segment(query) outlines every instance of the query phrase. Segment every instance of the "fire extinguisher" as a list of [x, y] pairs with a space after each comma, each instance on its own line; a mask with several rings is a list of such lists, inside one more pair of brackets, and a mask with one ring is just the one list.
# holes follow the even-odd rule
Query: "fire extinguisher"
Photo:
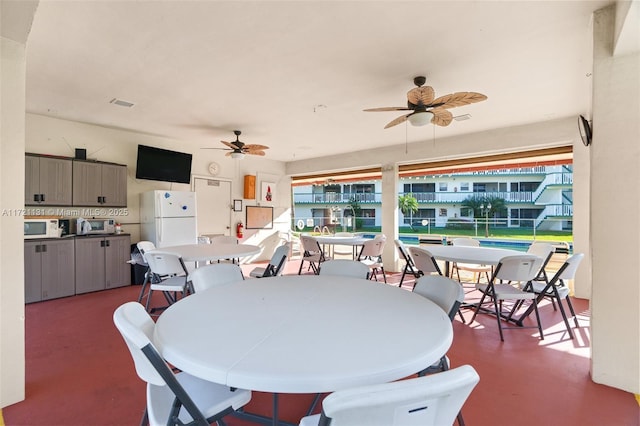
[[238, 238], [243, 238], [243, 227], [244, 227], [242, 222], [238, 222], [236, 229], [236, 234]]

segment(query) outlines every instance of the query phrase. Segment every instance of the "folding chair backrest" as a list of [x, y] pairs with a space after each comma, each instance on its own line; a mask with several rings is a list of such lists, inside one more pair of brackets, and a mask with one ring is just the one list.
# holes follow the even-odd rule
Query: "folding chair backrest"
[[395, 239], [394, 242], [399, 253], [402, 258], [408, 263], [414, 267], [414, 263], [407, 249], [402, 241], [398, 239]]
[[574, 279], [577, 270], [581, 262], [584, 257], [584, 253], [576, 253], [569, 257], [561, 267], [558, 271], [554, 278], [554, 279], [569, 280]]
[[309, 254], [316, 254], [321, 252], [320, 246], [318, 242], [314, 237], [306, 235], [300, 235], [300, 239], [303, 251]]
[[447, 277], [438, 275], [426, 275], [417, 279], [416, 284], [413, 291], [430, 300], [435, 303], [447, 313], [452, 320], [455, 315], [460, 305], [464, 300], [464, 289], [460, 283]]
[[365, 241], [362, 249], [360, 255], [360, 259], [365, 258], [376, 258], [382, 255], [383, 248], [386, 242], [386, 238], [384, 239], [373, 239]]
[[540, 257], [533, 255], [526, 254], [522, 255], [508, 256], [502, 258], [496, 268], [494, 273], [494, 277], [503, 280], [521, 282], [527, 282], [535, 279], [542, 265], [543, 261]]
[[529, 247], [526, 254], [531, 254], [539, 257], [543, 259], [543, 262], [540, 268], [544, 268], [551, 258], [555, 252], [555, 248], [551, 244], [547, 243], [533, 242]]
[[277, 247], [265, 271], [265, 275], [262, 277], [276, 276], [282, 273], [284, 264], [285, 264], [290, 250], [290, 244], [288, 242], [278, 247]]
[[114, 313], [113, 318], [114, 324], [121, 334], [132, 356], [134, 362], [137, 375], [144, 381], [158, 386], [162, 386], [166, 384], [156, 369], [141, 350], [148, 345], [153, 346], [151, 340], [154, 332], [155, 324], [142, 304], [135, 302], [129, 302], [118, 307]]
[[452, 425], [462, 406], [480, 379], [477, 373], [469, 364], [436, 374], [388, 383], [334, 392], [323, 400], [323, 415], [331, 419], [329, 425], [334, 426], [354, 425], [383, 426], [415, 426]]
[[139, 241], [136, 245], [137, 248], [141, 254], [145, 263], [147, 263], [145, 255], [146, 252], [152, 250], [156, 249], [156, 247], [154, 243], [150, 241]]
[[454, 238], [452, 241], [452, 245], [456, 246], [460, 246], [479, 247], [481, 243], [477, 240], [470, 238], [465, 238]]
[[157, 275], [164, 276], [186, 275], [188, 273], [185, 264], [179, 256], [173, 253], [170, 253], [154, 251], [153, 253], [146, 252], [145, 258], [152, 272]]
[[241, 269], [237, 264], [227, 263], [216, 263], [197, 268], [188, 276], [193, 286], [195, 292], [201, 292], [210, 288], [242, 281], [245, 279]]
[[216, 235], [218, 236], [214, 236], [210, 237], [210, 244], [237, 244], [239, 243], [238, 238], [232, 236]]
[[432, 255], [429, 251], [423, 248], [415, 246], [409, 247], [409, 252], [414, 262], [416, 267], [425, 275], [427, 275], [434, 272], [440, 275], [443, 275], [440, 269]]
[[346, 259], [334, 259], [322, 263], [319, 275], [325, 276], [329, 275], [338, 276], [343, 276], [366, 279], [368, 278], [369, 271], [369, 267], [363, 263], [358, 261]]

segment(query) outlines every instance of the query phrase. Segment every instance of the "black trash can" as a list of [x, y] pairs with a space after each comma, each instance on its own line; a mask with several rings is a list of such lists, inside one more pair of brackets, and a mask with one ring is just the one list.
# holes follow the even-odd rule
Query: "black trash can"
[[147, 266], [144, 262], [144, 260], [136, 244], [131, 244], [131, 280], [132, 284], [142, 285], [144, 282], [145, 274], [147, 270]]

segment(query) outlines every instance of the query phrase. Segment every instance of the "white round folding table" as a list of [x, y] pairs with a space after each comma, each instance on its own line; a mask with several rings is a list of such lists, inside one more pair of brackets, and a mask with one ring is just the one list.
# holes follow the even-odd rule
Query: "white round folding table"
[[297, 275], [244, 281], [215, 288], [189, 296], [170, 306], [158, 319], [155, 330], [155, 342], [165, 360], [189, 374], [227, 386], [274, 393], [321, 393], [400, 379], [416, 373], [438, 360], [450, 347], [453, 336], [451, 321], [439, 307], [422, 296], [385, 284], [353, 278]]
[[[183, 261], [192, 262], [199, 262], [216, 261], [226, 259], [232, 259], [239, 258], [256, 254], [261, 250], [259, 246], [244, 244], [190, 244], [186, 245], [181, 245], [164, 247], [155, 249], [155, 251], [173, 253], [181, 257]], [[148, 252], [153, 253], [154, 249]]]

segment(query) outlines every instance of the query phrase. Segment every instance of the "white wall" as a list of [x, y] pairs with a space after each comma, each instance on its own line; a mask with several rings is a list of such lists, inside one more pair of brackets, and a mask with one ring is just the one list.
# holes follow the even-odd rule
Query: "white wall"
[[[211, 161], [215, 161], [222, 167], [218, 177], [232, 180], [232, 199], [243, 199], [243, 178], [245, 174], [258, 175], [256, 186], [259, 197], [261, 180], [275, 182], [277, 186], [274, 204], [274, 218], [278, 219], [274, 228], [288, 230], [290, 222], [289, 178], [283, 178], [284, 166], [282, 162], [247, 155], [244, 160], [234, 160], [224, 155], [225, 151], [211, 150], [202, 150], [198, 144], [123, 130], [58, 119], [34, 114], [26, 114], [26, 138], [25, 151], [30, 152], [73, 157], [75, 148], [84, 148], [87, 152], [87, 158], [127, 165], [128, 171], [127, 184], [128, 190], [126, 214], [116, 217], [122, 224], [123, 232], [131, 233], [133, 244], [140, 239], [139, 214], [139, 193], [156, 189], [191, 190], [190, 184], [183, 184], [135, 179], [135, 172], [138, 144], [148, 145], [193, 154], [192, 175], [208, 176], [207, 167]], [[246, 231], [244, 241], [257, 244], [269, 236], [271, 232], [265, 231]], [[242, 212], [232, 213], [233, 223], [244, 222], [244, 207]], [[243, 206], [256, 204], [258, 200], [243, 200]], [[105, 217], [110, 215], [108, 209], [102, 209]]]
[[23, 219], [19, 212], [24, 206], [24, 120], [25, 98], [25, 45], [3, 38], [1, 40], [1, 61], [0, 84], [1, 90], [0, 125], [0, 206], [2, 210], [0, 217], [0, 408], [25, 399], [25, 335], [24, 312], [24, 259], [22, 225]]
[[594, 381], [640, 394], [640, 284], [640, 224], [638, 217], [640, 202], [640, 101], [640, 55], [638, 51], [620, 56], [613, 56], [614, 26], [614, 6], [595, 13], [594, 31], [593, 143], [591, 147], [591, 217], [590, 228], [592, 255], [593, 281], [591, 313], [592, 317], [592, 377]]

